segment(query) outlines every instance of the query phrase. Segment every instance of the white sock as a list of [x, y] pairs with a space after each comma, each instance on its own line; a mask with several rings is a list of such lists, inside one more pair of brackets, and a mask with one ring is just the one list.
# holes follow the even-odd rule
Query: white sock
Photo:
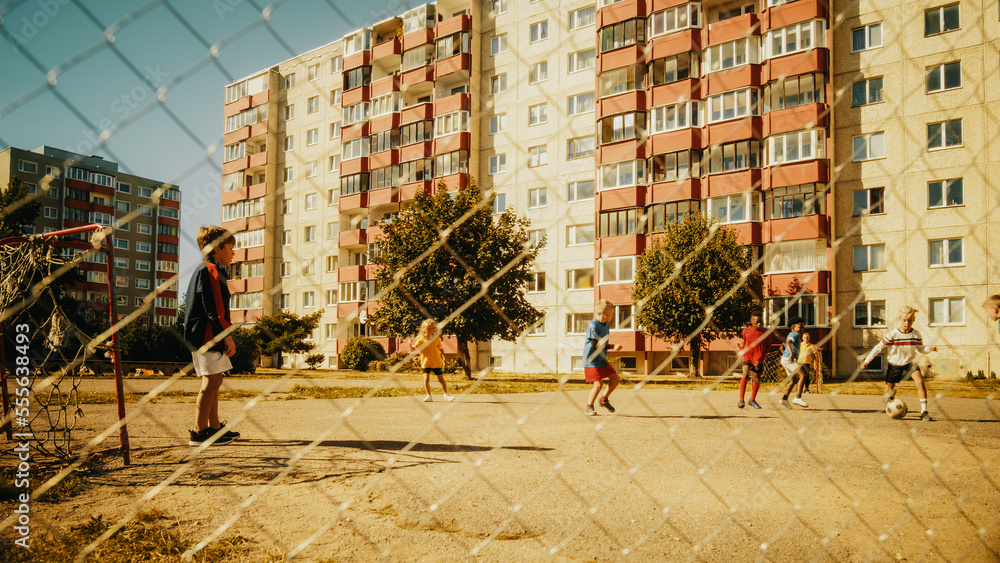
[[920, 399], [921, 411], [922, 412], [927, 412], [927, 399]]

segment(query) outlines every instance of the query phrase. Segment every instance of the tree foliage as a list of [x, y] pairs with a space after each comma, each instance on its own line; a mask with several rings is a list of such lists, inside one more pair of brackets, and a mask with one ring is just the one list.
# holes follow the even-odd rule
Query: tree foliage
[[18, 178], [12, 177], [6, 189], [0, 192], [0, 235], [19, 235], [23, 233], [23, 227], [34, 224], [41, 210], [41, 202], [33, 198], [28, 193], [28, 185]]
[[356, 337], [349, 340], [341, 352], [339, 356], [340, 361], [346, 368], [358, 371], [367, 371], [370, 363], [384, 360], [386, 356], [383, 346], [378, 342], [366, 337]]
[[691, 214], [678, 223], [669, 225], [662, 237], [657, 237], [638, 260], [632, 296], [635, 304], [636, 320], [646, 333], [661, 339], [690, 343], [694, 367], [699, 365], [701, 348], [717, 339], [736, 337], [759, 298], [762, 285], [760, 275], [753, 269], [750, 255], [739, 242], [736, 231], [698, 214]]
[[444, 183], [439, 184], [434, 196], [419, 192], [413, 204], [384, 226], [384, 234], [377, 242], [377, 253], [372, 262], [379, 266], [378, 285], [382, 292], [379, 309], [369, 320], [383, 335], [398, 336], [415, 334], [423, 320], [431, 318], [441, 321], [455, 314], [442, 329], [457, 338], [466, 378], [471, 378], [468, 346], [469, 342], [487, 342], [494, 338], [513, 341], [543, 315], [528, 302], [525, 295], [541, 245], [529, 245], [527, 231], [530, 221], [508, 210], [493, 216], [494, 197], [484, 198], [473, 181], [470, 186], [457, 192], [448, 192]]
[[265, 316], [258, 319], [254, 325], [253, 330], [258, 337], [263, 355], [271, 355], [283, 353], [307, 353], [315, 348], [315, 344], [306, 341], [312, 337], [314, 330], [318, 327], [323, 309], [310, 315], [300, 316], [293, 313], [283, 311], [275, 315]]
[[255, 330], [244, 328], [239, 328], [232, 332], [232, 336], [236, 348], [236, 352], [230, 359], [233, 366], [232, 372], [251, 374], [255, 373], [257, 362], [261, 354], [261, 347], [260, 338]]

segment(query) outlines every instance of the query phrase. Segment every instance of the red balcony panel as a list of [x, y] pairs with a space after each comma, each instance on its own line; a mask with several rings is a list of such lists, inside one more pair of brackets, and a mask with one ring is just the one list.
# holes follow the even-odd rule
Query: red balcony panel
[[361, 86], [343, 92], [341, 98], [342, 107], [348, 107], [356, 103], [371, 99], [370, 86]]
[[379, 266], [371, 264], [364, 266], [365, 272], [365, 279], [370, 280], [377, 279], [377, 275]]
[[246, 254], [244, 260], [260, 260], [264, 259], [265, 251], [265, 246], [257, 246], [246, 249]]
[[607, 116], [632, 111], [644, 111], [647, 109], [646, 100], [646, 92], [641, 91], [631, 91], [604, 98], [598, 100], [597, 105], [597, 119]]
[[826, 215], [809, 215], [798, 217], [768, 220], [763, 236], [763, 243], [776, 242], [780, 237], [781, 241], [824, 239], [829, 238], [829, 221]]
[[231, 320], [235, 323], [239, 323], [250, 322], [246, 320], [246, 311], [242, 310], [233, 310], [230, 314]]
[[647, 14], [646, 4], [646, 0], [626, 0], [611, 5], [600, 8], [597, 15], [597, 25], [598, 29], [608, 25], [634, 18], [645, 18]]
[[421, 28], [417, 30], [403, 35], [402, 40], [402, 50], [405, 51], [433, 42], [434, 36], [433, 28]]
[[368, 123], [369, 127], [369, 133], [372, 134], [393, 129], [398, 129], [400, 121], [400, 113], [391, 113], [389, 114], [380, 116], [370, 119]]
[[762, 231], [762, 222], [745, 222], [743, 223], [733, 223], [726, 225], [737, 233], [737, 239], [740, 245], [753, 244], [763, 244]]
[[470, 110], [471, 106], [471, 99], [470, 94], [464, 93], [458, 93], [443, 98], [434, 102], [433, 107], [434, 115], [439, 116], [462, 110]]
[[400, 79], [398, 74], [389, 76], [373, 81], [370, 85], [370, 93], [373, 99], [374, 98], [397, 91], [400, 91]]
[[416, 193], [420, 192], [429, 193], [432, 191], [432, 181], [429, 180], [421, 181], [404, 184], [400, 187], [399, 196], [399, 201], [404, 201], [411, 200], [415, 198]]
[[407, 162], [423, 158], [430, 157], [432, 154], [432, 141], [428, 141], [402, 146], [399, 150], [399, 162]]
[[439, 183], [443, 183], [445, 187], [445, 191], [456, 191], [468, 187], [469, 183], [469, 173], [457, 173], [440, 177], [435, 179], [435, 192]]
[[646, 62], [644, 45], [632, 45], [603, 53], [597, 55], [596, 68], [596, 72], [599, 74], [606, 71], [625, 67], [637, 64], [643, 64]]
[[250, 134], [249, 132], [251, 138], [260, 136], [266, 134], [268, 129], [266, 121], [256, 123], [250, 126]]
[[155, 314], [161, 316], [173, 316], [177, 313], [176, 309], [172, 308], [165, 308], [155, 307]]
[[646, 236], [633, 234], [620, 236], [599, 238], [595, 247], [595, 260], [604, 257], [612, 257], [641, 255], [645, 249]]
[[614, 347], [620, 347], [619, 352], [634, 352], [645, 351], [645, 338], [643, 333], [635, 331], [614, 331], [609, 334], [609, 344]]
[[825, 48], [817, 48], [811, 50], [770, 59], [764, 63], [761, 78], [762, 84], [781, 77], [829, 71], [829, 50]]
[[437, 62], [434, 65], [434, 79], [439, 80], [457, 72], [465, 71], [467, 72], [471, 70], [471, 54], [465, 53], [452, 56]]
[[[653, 352], [672, 352], [676, 343], [672, 341], [647, 336], [645, 339], [645, 350]], [[677, 355], [682, 356], [690, 357], [690, 353], [683, 352]]]
[[180, 210], [180, 202], [175, 200], [161, 198], [159, 201], [159, 206], [164, 207], [176, 209]]
[[66, 178], [64, 182], [66, 187], [88, 191], [94, 191], [95, 185], [89, 182], [82, 181], [70, 178]]
[[704, 130], [700, 128], [687, 128], [649, 136], [646, 146], [647, 155], [664, 154], [693, 148], [700, 149], [704, 146]]
[[179, 244], [179, 238], [175, 236], [163, 235], [158, 235], [157, 242], [161, 242], [171, 244]]
[[[387, 187], [371, 190], [368, 193], [368, 202], [369, 206], [396, 203], [399, 201], [399, 188], [395, 187]], [[379, 233], [381, 233], [381, 229], [379, 229]]]
[[157, 252], [156, 259], [169, 262], [178, 262], [179, 258], [177, 254]]
[[760, 22], [757, 14], [745, 14], [740, 16], [731, 18], [721, 21], [711, 23], [702, 28], [702, 36], [704, 47], [742, 38], [749, 34], [760, 35]]
[[705, 76], [702, 80], [708, 84], [702, 88], [707, 97], [708, 96], [753, 85], [758, 85], [762, 84], [762, 70], [761, 65], [754, 64], [750, 64], [726, 70], [714, 72]]
[[224, 117], [229, 117], [250, 108], [250, 96], [245, 96], [224, 105]]
[[688, 79], [653, 87], [648, 94], [647, 100], [650, 108], [676, 103], [682, 101], [696, 99], [700, 99], [701, 95], [701, 81], [694, 79]]
[[221, 201], [223, 205], [230, 204], [248, 199], [248, 188], [246, 186], [232, 190], [222, 192]]
[[762, 171], [758, 169], [741, 170], [741, 171], [710, 175], [702, 179], [702, 184], [703, 188], [702, 193], [703, 197], [710, 197], [735, 193], [740, 193], [755, 189], [759, 189], [762, 185], [761, 181]]
[[266, 104], [269, 100], [269, 90], [265, 90], [250, 96], [250, 107], [257, 107]]
[[248, 156], [244, 156], [225, 163], [223, 165], [223, 175], [240, 171], [249, 168], [249, 164], [250, 160]]
[[115, 196], [115, 188], [113, 187], [98, 185], [94, 185], [93, 192], [96, 193], [111, 196]]
[[470, 15], [462, 14], [447, 19], [443, 21], [438, 22], [435, 27], [435, 37], [440, 38], [462, 31], [472, 31], [472, 20]]
[[[364, 306], [364, 302], [350, 302], [346, 303], [339, 303], [337, 306], [337, 315], [339, 318], [352, 317], [356, 317], [358, 313]], [[341, 342], [346, 344], [346, 340], [338, 340], [338, 351], [342, 349]]]
[[369, 166], [371, 170], [373, 170], [387, 166], [399, 164], [399, 150], [388, 150], [376, 153], [369, 156]]
[[248, 292], [259, 291], [263, 291], [264, 287], [264, 279], [262, 276], [246, 278], [246, 289]]
[[265, 197], [267, 193], [267, 185], [265, 181], [260, 183], [251, 185], [248, 189], [248, 198], [253, 199], [263, 197]]
[[829, 159], [818, 159], [806, 162], [787, 164], [765, 168], [763, 176], [763, 185], [765, 189], [773, 187], [791, 186], [808, 183], [827, 183], [829, 179]]
[[371, 60], [373, 63], [392, 56], [400, 56], [402, 52], [402, 42], [398, 39], [394, 37], [392, 38], [372, 47], [371, 54]]
[[231, 145], [247, 139], [250, 137], [250, 126], [245, 126], [231, 132], [224, 134], [223, 143], [225, 145]]
[[623, 304], [632, 302], [631, 294], [632, 284], [600, 284], [595, 289], [595, 300], [606, 299], [612, 303]]
[[802, 293], [813, 294], [830, 294], [830, 271], [826, 270], [821, 271], [774, 274], [763, 276], [764, 285], [763, 290], [765, 294], [783, 295], [788, 293], [789, 285], [797, 282], [803, 286]]
[[818, 103], [806, 104], [791, 108], [771, 111], [763, 117], [763, 132], [764, 136], [818, 127], [824, 127], [828, 126], [830, 109], [826, 104]]
[[174, 218], [160, 216], [157, 220], [159, 224], [171, 226], [175, 227], [179, 227], [179, 220]]
[[261, 167], [266, 165], [268, 161], [267, 151], [263, 151], [249, 156], [249, 160], [248, 165], [249, 168]]
[[696, 28], [680, 31], [656, 38], [647, 43], [647, 60], [651, 61], [657, 59], [675, 55], [683, 52], [696, 51], [700, 52], [703, 50], [701, 29]]
[[370, 170], [367, 157], [360, 157], [341, 162], [340, 173], [342, 177]]
[[798, 0], [767, 9], [769, 10], [761, 16], [764, 26], [761, 31], [783, 27], [789, 25], [814, 19], [827, 19], [827, 2], [818, 0]]
[[233, 219], [235, 220], [223, 221], [221, 224], [221, 226], [231, 232], [238, 232], [242, 231], [247, 230], [247, 219], [245, 218]]
[[[374, 242], [380, 237], [384, 234], [384, 230], [379, 226], [378, 221], [371, 223], [367, 229], [368, 233], [367, 234], [369, 243]], [[382, 190], [396, 191], [398, 194], [398, 188], [385, 188]]]
[[471, 134], [467, 132], [452, 134], [442, 137], [435, 138], [432, 142], [433, 144], [433, 154], [438, 155], [462, 149], [469, 149], [471, 142]]
[[163, 271], [157, 271], [154, 277], [158, 280], [171, 280], [176, 274], [171, 272]]
[[266, 224], [266, 215], [255, 215], [257, 216], [247, 217], [247, 226], [248, 230], [252, 230], [264, 228]]
[[400, 117], [400, 124], [402, 125], [419, 121], [424, 120], [432, 119], [434, 115], [433, 107], [432, 103], [421, 103], [402, 109]]
[[630, 140], [598, 146], [596, 154], [596, 161], [599, 165], [628, 160], [646, 159], [645, 150], [645, 143], [639, 140]]
[[345, 72], [364, 66], [370, 65], [371, 61], [371, 50], [366, 51], [362, 51], [343, 58], [343, 72]]
[[70, 198], [64, 198], [64, 204], [66, 207], [88, 211], [92, 210], [91, 203], [83, 201]]
[[234, 255], [232, 261], [237, 262], [246, 261], [247, 259], [248, 249], [234, 249]]
[[754, 116], [749, 118], [736, 119], [724, 122], [708, 125], [705, 129], [705, 136], [704, 140], [705, 146], [716, 144], [723, 144], [741, 140], [762, 138], [763, 126], [762, 118]]
[[364, 266], [345, 266], [338, 269], [338, 282], [347, 282], [358, 281], [366, 279], [364, 276]]
[[668, 202], [693, 199], [698, 200], [702, 199], [701, 179], [687, 179], [680, 181], [671, 181], [652, 184], [647, 187], [647, 200], [646, 205], [651, 205], [657, 203]]
[[237, 279], [235, 280], [228, 280], [227, 284], [228, 290], [232, 293], [242, 293], [246, 292], [246, 279]]
[[370, 134], [370, 121], [366, 121], [361, 123], [356, 123], [346, 127], [342, 127], [341, 132], [341, 143], [367, 136]]
[[93, 211], [110, 215], [114, 213], [114, 208], [110, 206], [95, 203], [91, 205], [91, 210]]
[[72, 228], [90, 225], [89, 222], [73, 220], [74, 219], [64, 219], [64, 228]]
[[358, 194], [353, 194], [345, 196], [341, 196], [339, 203], [340, 211], [342, 212], [355, 209], [359, 209], [367, 207], [368, 203], [367, 193], [362, 193]]
[[427, 65], [406, 71], [401, 74], [401, 87], [404, 89], [411, 87], [424, 82], [432, 82], [434, 79], [434, 65]]
[[645, 204], [646, 186], [633, 186], [601, 191], [596, 194], [596, 207], [597, 211], [606, 211], [610, 210], [637, 207], [641, 207]]

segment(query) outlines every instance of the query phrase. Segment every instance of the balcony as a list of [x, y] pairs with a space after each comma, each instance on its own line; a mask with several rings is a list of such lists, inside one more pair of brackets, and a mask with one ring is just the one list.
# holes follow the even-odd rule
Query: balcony
[[762, 85], [762, 66], [757, 64], [748, 64], [730, 69], [713, 72], [704, 76], [702, 80], [704, 84], [702, 89], [704, 96], [708, 96], [753, 85]]
[[386, 150], [369, 155], [369, 168], [373, 170], [387, 166], [399, 164], [399, 150]]
[[403, 35], [402, 42], [402, 50], [405, 51], [433, 42], [434, 38], [434, 33], [432, 28], [426, 27]]
[[436, 100], [433, 104], [433, 111], [435, 116], [445, 115], [456, 111], [465, 110], [470, 110], [471, 106], [471, 98], [469, 93], [458, 93]]
[[371, 99], [370, 89], [370, 85], [368, 86], [360, 86], [343, 92], [341, 102], [342, 107], [347, 107], [360, 102]]
[[748, 35], [760, 35], [760, 22], [757, 14], [751, 14], [742, 15], [711, 23], [702, 28], [702, 34], [703, 46], [707, 46], [743, 38]]
[[346, 161], [342, 161], [340, 169], [340, 173], [341, 177], [371, 170], [368, 164], [368, 157], [362, 157], [358, 158], [353, 158]]
[[[371, 53], [371, 60], [372, 64], [387, 64], [386, 58], [396, 56], [397, 57], [401, 56], [402, 50], [402, 42], [398, 39], [394, 37], [373, 47]], [[398, 64], [398, 60], [395, 62]]]
[[250, 96], [245, 96], [224, 105], [224, 117], [229, 117], [239, 113], [251, 107], [251, 100]]
[[628, 91], [598, 99], [596, 103], [596, 115], [598, 118], [615, 114], [636, 111], [647, 111], [646, 98], [646, 93], [643, 89], [637, 91]]
[[713, 123], [707, 126], [704, 131], [703, 141], [706, 147], [712, 144], [723, 144], [741, 140], [762, 138], [763, 125], [762, 118], [757, 116], [746, 118], [738, 118], [722, 122]]
[[366, 273], [365, 266], [357, 265], [353, 266], [347, 266], [339, 268], [338, 273], [338, 282], [348, 282], [366, 280]]
[[688, 29], [679, 31], [656, 37], [647, 41], [648, 55], [649, 60], [653, 60], [691, 51], [703, 51], [701, 28], [690, 28]]
[[367, 233], [366, 229], [353, 229], [355, 230], [342, 231], [339, 236], [339, 246], [342, 247], [363, 245], [364, 246], [368, 245]]
[[469, 173], [460, 172], [458, 173], [435, 178], [435, 192], [438, 192], [437, 184], [444, 184], [444, 191], [448, 192], [453, 191], [457, 191], [468, 187], [469, 183]]
[[398, 129], [400, 126], [400, 113], [398, 112], [391, 113], [372, 118], [368, 121], [369, 127], [369, 134], [373, 134], [392, 129]]
[[248, 168], [252, 168], [261, 167], [265, 166], [268, 162], [267, 152], [266, 150], [249, 156], [248, 164]]
[[645, 45], [631, 45], [603, 53], [597, 54], [596, 67], [596, 73], [599, 75], [604, 72], [637, 64], [645, 64], [646, 60], [645, 51]]
[[595, 245], [595, 260], [604, 257], [614, 257], [640, 255], [644, 252], [646, 244], [646, 237], [643, 235], [630, 234], [619, 236], [598, 238]]
[[372, 98], [375, 98], [387, 94], [400, 91], [400, 79], [398, 74], [384, 77], [370, 83], [370, 94]]
[[431, 193], [433, 182], [432, 180], [426, 180], [404, 184], [399, 188], [399, 201], [413, 200], [418, 192]]
[[829, 120], [830, 107], [823, 103], [802, 104], [795, 107], [771, 111], [764, 116], [763, 123], [763, 132], [764, 136], [816, 127], [827, 127]]
[[433, 82], [434, 78], [434, 65], [428, 64], [406, 71], [402, 72], [401, 77], [401, 86], [403, 89], [427, 82]]
[[599, 29], [605, 26], [635, 18], [645, 18], [648, 14], [645, 0], [626, 0], [611, 5], [602, 7], [598, 10], [597, 17], [597, 28]]
[[776, 290], [778, 295], [785, 294], [790, 284], [797, 280], [803, 287], [802, 292], [808, 294], [826, 294], [830, 293], [830, 286], [831, 272], [828, 270], [813, 271], [789, 273], [769, 274], [763, 276], [764, 280], [764, 295], [770, 295], [771, 290]]
[[267, 186], [266, 182], [261, 182], [256, 184], [251, 185], [248, 189], [248, 198], [253, 199], [267, 196]]
[[469, 149], [471, 141], [471, 134], [467, 132], [459, 132], [436, 138], [432, 141], [433, 147], [433, 154], [438, 155], [462, 149]]
[[828, 72], [830, 59], [829, 50], [821, 47], [766, 60], [763, 65], [763, 71], [761, 76], [762, 84], [786, 76], [791, 76], [819, 72]]
[[647, 188], [647, 200], [646, 205], [684, 200], [702, 200], [701, 178], [689, 178], [680, 181], [672, 180], [664, 182], [651, 183]]
[[406, 107], [401, 110], [400, 117], [400, 124], [403, 125], [419, 121], [433, 119], [434, 113], [434, 106], [431, 102], [426, 102]]
[[615, 283], [613, 284], [600, 284], [595, 287], [595, 300], [606, 299], [613, 303], [632, 303], [631, 293], [633, 283]]
[[705, 138], [705, 130], [702, 128], [686, 128], [649, 135], [647, 143], [647, 155], [662, 154], [693, 148], [700, 149], [704, 147], [706, 143]]
[[230, 204], [245, 200], [249, 197], [249, 189], [245, 186], [229, 191], [224, 191], [221, 195], [221, 202], [223, 205]]
[[341, 212], [357, 209], [367, 208], [368, 203], [367, 193], [359, 193], [340, 197], [339, 208]]
[[[398, 203], [399, 199], [399, 187], [387, 187], [371, 190], [368, 193], [368, 203], [369, 207], [379, 205]], [[376, 235], [369, 233], [371, 236], [370, 238], [374, 239]], [[382, 229], [378, 229], [380, 235]], [[368, 229], [373, 231], [373, 228]]]
[[769, 167], [764, 170], [763, 188], [797, 185], [809, 183], [826, 183], [829, 179], [829, 161], [825, 159], [817, 159], [808, 161], [792, 163]]
[[343, 57], [343, 73], [353, 69], [364, 66], [367, 66], [371, 64], [371, 50], [365, 50]]
[[596, 195], [596, 210], [603, 211], [636, 207], [640, 207], [644, 205], [646, 198], [646, 186], [631, 186], [600, 191]]
[[471, 71], [471, 54], [464, 53], [452, 56], [437, 62], [434, 65], [434, 80], [440, 80], [455, 73], [464, 71], [467, 73]]
[[762, 31], [779, 28], [796, 23], [817, 19], [828, 19], [827, 2], [818, 0], [798, 0], [770, 8], [760, 17], [763, 23]]
[[646, 153], [645, 142], [637, 139], [600, 145], [596, 150], [595, 160], [598, 165], [628, 160], [645, 159]]
[[799, 217], [776, 219], [768, 221], [764, 230], [763, 243], [774, 242], [779, 236], [782, 241], [821, 239], [829, 238], [830, 233], [828, 216], [822, 215], [808, 215]]
[[636, 331], [612, 331], [609, 335], [609, 346], [620, 347], [620, 352], [638, 352], [646, 350], [645, 344], [646, 340], [644, 333]]
[[749, 222], [730, 223], [725, 226], [732, 229], [737, 235], [737, 240], [740, 245], [754, 244], [763, 244], [762, 232], [763, 228], [762, 223], [757, 221], [747, 221]]
[[702, 81], [695, 79], [687, 79], [665, 84], [652, 87], [647, 97], [648, 103], [651, 108], [674, 103], [686, 100], [696, 100], [701, 98]]
[[434, 37], [441, 38], [462, 31], [472, 31], [472, 20], [471, 16], [462, 14], [437, 23], [435, 27]]
[[762, 185], [762, 170], [753, 168], [730, 172], [711, 174], [702, 179], [702, 197], [708, 197], [745, 192], [749, 189], [759, 189]]
[[423, 142], [415, 143], [401, 147], [399, 150], [399, 162], [405, 162], [430, 157], [432, 154], [432, 141], [425, 141]]

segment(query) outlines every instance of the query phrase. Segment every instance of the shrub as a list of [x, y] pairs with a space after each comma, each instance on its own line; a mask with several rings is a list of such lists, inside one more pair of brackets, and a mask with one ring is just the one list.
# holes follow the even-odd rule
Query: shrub
[[230, 358], [233, 365], [232, 373], [238, 373], [251, 374], [255, 373], [258, 358], [261, 354], [261, 348], [259, 338], [254, 332], [243, 328], [239, 328], [232, 333], [233, 340], [236, 346], [236, 354]]
[[457, 358], [453, 358], [446, 360], [442, 369], [443, 373], [449, 374], [453, 374], [458, 372], [461, 368], [461, 364]]
[[314, 370], [319, 368], [327, 357], [323, 354], [313, 354], [306, 357], [305, 362], [310, 368]]
[[340, 359], [342, 363], [346, 368], [360, 371], [368, 371], [369, 363], [379, 360], [384, 360], [386, 356], [384, 349], [381, 344], [369, 338], [363, 337], [356, 337], [348, 341], [340, 355]]
[[373, 371], [389, 372], [395, 365], [398, 373], [411, 373], [420, 371], [419, 356], [415, 356], [407, 361], [408, 354], [405, 352], [397, 351], [387, 357], [383, 360], [374, 362], [369, 366]]

